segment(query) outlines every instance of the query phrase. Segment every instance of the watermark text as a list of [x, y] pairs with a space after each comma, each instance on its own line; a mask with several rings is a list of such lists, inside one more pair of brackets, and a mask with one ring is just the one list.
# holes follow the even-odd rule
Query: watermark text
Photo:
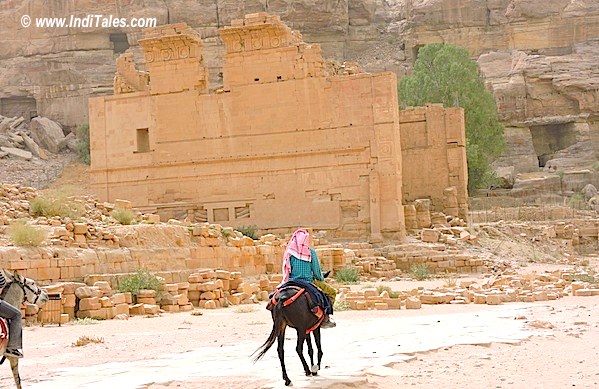
[[115, 17], [111, 15], [90, 15], [82, 17], [77, 17], [73, 15], [66, 17], [46, 17], [32, 18], [28, 15], [21, 16], [21, 25], [26, 28], [30, 27], [43, 28], [137, 28], [156, 27], [157, 23], [156, 18], [133, 18]]

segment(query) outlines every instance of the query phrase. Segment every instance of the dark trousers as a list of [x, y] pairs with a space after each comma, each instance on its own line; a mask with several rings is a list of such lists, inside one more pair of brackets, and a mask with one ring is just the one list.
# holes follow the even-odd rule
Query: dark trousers
[[312, 298], [312, 302], [316, 305], [320, 306], [323, 310], [325, 314], [332, 315], [333, 313], [333, 307], [330, 298], [320, 289], [313, 284], [309, 282], [302, 279], [293, 279], [282, 285], [281, 288], [287, 286], [297, 286], [305, 289], [310, 294]]
[[9, 340], [7, 348], [10, 349], [22, 349], [22, 316], [21, 311], [5, 301], [0, 300], [0, 316], [8, 320], [9, 328]]

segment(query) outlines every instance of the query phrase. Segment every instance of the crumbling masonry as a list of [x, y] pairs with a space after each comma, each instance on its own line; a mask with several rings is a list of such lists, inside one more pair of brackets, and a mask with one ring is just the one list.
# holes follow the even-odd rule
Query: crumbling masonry
[[[210, 91], [207, 66], [203, 62], [201, 38], [184, 23], [150, 29], [139, 42], [144, 52], [147, 73], [136, 69], [130, 57], [119, 57], [115, 82], [115, 95], [90, 98], [91, 166], [93, 185], [100, 198], [107, 201], [125, 198], [144, 210], [195, 222], [203, 221], [233, 226], [252, 225], [273, 232], [287, 232], [301, 226], [330, 230], [331, 236], [347, 238], [402, 238], [405, 233], [404, 206], [416, 199], [431, 198], [432, 209], [467, 218], [465, 139], [462, 110], [432, 106], [399, 113], [396, 75], [390, 72], [371, 74], [360, 72], [359, 66], [340, 66], [323, 60], [319, 45], [303, 43], [300, 33], [292, 31], [276, 16], [260, 13], [249, 15], [218, 32], [226, 48], [222, 87]], [[447, 187], [454, 187], [448, 200]]]

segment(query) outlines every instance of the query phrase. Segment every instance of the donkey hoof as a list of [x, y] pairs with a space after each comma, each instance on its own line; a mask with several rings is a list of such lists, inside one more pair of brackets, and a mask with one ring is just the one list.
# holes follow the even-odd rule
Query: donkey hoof
[[293, 386], [290, 380], [288, 379], [286, 379], [285, 382], [285, 386]]

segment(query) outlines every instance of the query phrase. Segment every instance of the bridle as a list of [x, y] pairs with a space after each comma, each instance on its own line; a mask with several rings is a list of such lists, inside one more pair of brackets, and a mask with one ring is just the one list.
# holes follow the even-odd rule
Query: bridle
[[15, 277], [10, 275], [10, 281], [6, 285], [0, 294], [0, 299], [4, 300], [4, 298], [10, 286], [10, 284], [15, 283], [21, 288], [24, 294], [24, 302], [27, 297], [26, 289], [28, 290], [36, 296], [33, 304], [36, 304], [40, 297], [42, 292], [40, 288], [37, 289], [37, 291], [30, 286], [24, 282], [22, 282]]

